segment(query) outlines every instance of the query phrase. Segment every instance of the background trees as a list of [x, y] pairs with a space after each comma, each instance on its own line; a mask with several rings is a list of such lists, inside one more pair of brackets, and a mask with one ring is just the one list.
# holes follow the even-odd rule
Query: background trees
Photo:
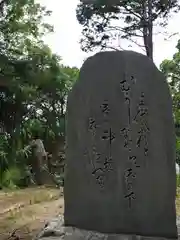
[[[137, 0], [95, 0], [90, 4], [80, 3], [77, 8], [77, 18], [79, 22], [83, 27], [82, 33], [83, 35], [81, 42], [82, 50], [87, 51], [92, 50], [98, 47], [102, 49], [104, 48], [119, 49], [114, 46], [115, 39], [120, 50], [121, 46], [121, 40], [126, 39], [130, 40], [134, 43], [145, 50], [146, 55], [153, 59], [153, 42], [154, 26], [160, 26], [164, 27], [167, 25], [168, 19], [171, 13], [178, 11], [179, 7], [178, 1], [167, 1], [159, 0], [155, 1], [149, 0], [145, 0], [141, 1]], [[142, 39], [139, 41], [138, 39]]]
[[61, 64], [61, 58], [51, 52], [50, 48], [41, 40], [43, 35], [53, 31], [53, 27], [44, 22], [44, 16], [52, 14], [39, 4], [35, 4], [33, 0], [22, 0], [18, 1], [12, 0], [7, 0], [0, 3], [0, 41], [1, 45], [0, 52], [0, 165], [1, 171], [0, 182], [0, 186], [10, 187], [14, 187], [18, 185], [25, 185], [29, 171], [31, 151], [28, 147], [34, 133], [38, 131], [45, 144], [46, 149], [52, 156], [52, 158], [56, 158], [58, 153], [57, 146], [64, 146], [64, 120], [67, 94], [78, 75], [78, 69], [66, 67]]
[[[82, 50], [88, 52], [97, 49], [101, 50], [106, 49], [120, 50], [122, 46], [120, 42], [124, 39], [129, 40], [133, 43], [144, 49], [146, 55], [152, 59], [153, 59], [153, 38], [156, 31], [156, 27], [163, 27], [167, 26], [169, 18], [171, 17], [173, 13], [177, 13], [180, 9], [179, 1], [159, 0], [155, 1], [149, 0], [144, 0], [142, 1], [136, 0], [82, 0], [77, 7], [76, 11], [77, 19], [82, 26], [82, 37], [80, 42]], [[177, 143], [177, 161], [180, 165], [180, 40], [177, 45], [177, 53], [174, 55], [172, 60], [164, 60], [160, 67], [161, 71], [166, 75], [170, 86], [173, 99], [173, 107], [176, 129]]]
[[167, 59], [162, 62], [160, 66], [161, 71], [166, 75], [171, 90], [173, 102], [173, 110], [175, 122], [176, 132], [176, 159], [178, 164], [180, 165], [180, 39], [176, 47], [177, 51], [173, 56], [172, 60], [167, 60]]
[[[53, 27], [44, 21], [44, 17], [52, 14], [39, 4], [34, 3], [34, 0], [5, 0], [0, 2], [0, 116], [0, 187], [11, 187], [29, 185], [29, 168], [31, 161], [31, 151], [29, 144], [34, 134], [38, 132], [45, 145], [47, 151], [51, 157], [50, 159], [51, 163], [59, 159], [59, 153], [64, 150], [65, 133], [64, 129], [67, 94], [78, 77], [79, 71], [76, 67], [72, 68], [62, 65], [60, 57], [52, 53], [50, 48], [41, 40], [43, 36], [53, 31]], [[83, 31], [82, 48], [87, 51], [96, 47], [100, 48], [113, 47], [112, 40], [119, 37], [131, 40], [136, 43], [137, 38], [141, 38], [147, 55], [151, 58], [153, 57], [153, 27], [157, 24], [165, 26], [171, 13], [179, 10], [178, 1], [153, 1], [149, 0], [139, 1], [116, 1], [116, 4], [109, 4], [110, 1], [97, 0], [95, 4], [79, 4], [77, 8], [77, 16], [78, 20], [83, 27]], [[177, 51], [172, 60], [164, 60], [161, 66], [161, 70], [167, 75], [173, 98], [173, 107], [176, 124], [177, 146], [177, 162], [180, 162], [180, 113], [179, 109], [180, 95], [180, 41], [177, 46]]]

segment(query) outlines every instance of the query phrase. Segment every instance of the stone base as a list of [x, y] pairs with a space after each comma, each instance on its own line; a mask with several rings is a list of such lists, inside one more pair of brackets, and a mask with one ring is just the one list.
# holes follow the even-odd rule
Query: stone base
[[[65, 227], [64, 224], [64, 219], [62, 215], [57, 218], [46, 224], [43, 230], [36, 236], [34, 240], [171, 240], [169, 239], [157, 237], [147, 237], [134, 235], [130, 235], [110, 234], [105, 234], [89, 231], [79, 229], [71, 227]], [[179, 236], [178, 239], [180, 240]]]

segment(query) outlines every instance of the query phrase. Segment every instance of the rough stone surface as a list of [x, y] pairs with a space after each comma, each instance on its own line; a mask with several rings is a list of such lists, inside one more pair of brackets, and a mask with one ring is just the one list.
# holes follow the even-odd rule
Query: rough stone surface
[[[156, 238], [128, 235], [122, 235], [110, 234], [112, 235], [97, 233], [98, 232], [87, 231], [70, 227], [64, 227], [64, 223], [62, 215], [58, 218], [54, 219], [47, 224], [47, 225], [41, 232], [34, 240], [65, 240], [81, 240], [85, 239], [90, 240], [168, 240], [164, 238]], [[177, 219], [178, 233], [180, 229], [179, 230], [180, 225], [179, 224], [179, 219]]]
[[166, 80], [150, 59], [143, 55], [130, 51], [122, 52], [103, 52], [89, 58], [84, 64], [80, 72], [80, 77], [68, 98], [67, 115], [67, 140], [65, 186], [64, 190], [65, 202], [65, 225], [105, 233], [127, 234], [154, 237], [177, 238], [175, 204], [176, 184], [175, 161], [175, 139], [171, 97]]

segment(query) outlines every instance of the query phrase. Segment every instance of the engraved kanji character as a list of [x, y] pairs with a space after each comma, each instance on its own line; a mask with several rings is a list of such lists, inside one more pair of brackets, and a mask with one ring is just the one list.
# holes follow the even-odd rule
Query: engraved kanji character
[[129, 83], [128, 83], [126, 79], [122, 79], [124, 80], [120, 81], [120, 86], [122, 91], [125, 92], [129, 91], [130, 89]]
[[136, 156], [129, 156], [129, 160], [133, 162], [136, 167], [139, 168], [141, 166], [137, 165], [137, 160], [136, 162], [137, 158]]
[[148, 148], [148, 144], [146, 144], [146, 146], [144, 148], [144, 155], [147, 156], [148, 154], [148, 150], [149, 152]]
[[101, 108], [103, 113], [107, 115], [108, 113], [109, 115], [110, 110], [109, 105], [106, 99], [105, 102], [99, 107]]
[[89, 121], [88, 126], [90, 131], [92, 132], [93, 136], [95, 135], [97, 127], [97, 125], [94, 118], [89, 118]]
[[146, 133], [147, 133], [146, 129], [144, 129], [141, 125], [139, 132], [138, 130], [138, 135], [139, 135], [136, 143], [138, 148], [139, 147], [140, 147], [142, 141], [144, 140], [145, 144], [147, 142], [147, 138]]
[[100, 160], [101, 154], [96, 151], [96, 147], [93, 147], [92, 151], [93, 151], [94, 156], [95, 154], [95, 158], [96, 162], [99, 162]]
[[137, 109], [138, 109], [137, 113], [134, 118], [134, 122], [135, 120], [136, 122], [139, 117], [140, 119], [144, 116], [148, 114], [148, 110], [147, 106], [145, 106], [144, 98], [144, 94], [142, 91], [139, 104]]
[[103, 140], [108, 140], [110, 143], [110, 145], [115, 138], [114, 132], [113, 134], [111, 127], [109, 130], [104, 130], [103, 134], [104, 132], [104, 135], [102, 137]]
[[130, 88], [128, 83], [124, 80], [125, 81], [121, 82], [121, 89], [124, 95], [125, 101], [126, 102], [129, 104], [130, 102]]
[[136, 173], [134, 173], [132, 168], [128, 168], [125, 172], [125, 177], [126, 179], [130, 177], [135, 178], [136, 177]]
[[98, 184], [99, 184], [101, 188], [103, 188], [105, 184], [105, 176], [104, 175], [100, 175], [96, 177], [96, 180]]
[[104, 163], [104, 167], [106, 171], [112, 171], [113, 170], [112, 163], [112, 157], [106, 157], [106, 159]]
[[92, 130], [96, 129], [97, 126], [94, 118], [89, 118], [89, 129]]
[[134, 76], [131, 76], [131, 81], [134, 85], [135, 84], [137, 80], [136, 79]]
[[150, 131], [148, 126], [147, 119], [143, 118], [141, 118], [140, 121], [141, 126], [144, 130], [144, 132], [149, 132]]
[[100, 160], [101, 154], [100, 153], [96, 153], [96, 162], [99, 162]]
[[129, 106], [130, 104], [130, 92], [128, 91], [129, 92], [124, 92], [125, 101]]
[[129, 148], [131, 143], [132, 143], [132, 140], [130, 136], [130, 129], [128, 128], [124, 128], [120, 130], [120, 131], [124, 138], [124, 146], [125, 148]]
[[126, 195], [125, 194], [125, 198], [129, 199], [128, 200], [128, 203], [130, 209], [132, 205], [132, 200], [135, 200], [136, 198], [135, 193], [133, 191], [129, 191], [131, 192]]
[[136, 144], [138, 148], [140, 147], [142, 142], [144, 142], [144, 155], [147, 156], [148, 154], [148, 148], [147, 133], [148, 133], [147, 129], [146, 129], [142, 126], [141, 126], [139, 131], [138, 132], [139, 135], [137, 140], [136, 143]]
[[120, 83], [121, 91], [124, 93], [125, 101], [126, 102], [129, 104], [130, 104], [130, 92], [131, 88], [130, 90], [130, 84], [127, 82], [125, 74], [124, 73], [124, 78]]
[[95, 169], [92, 173], [92, 175], [94, 175], [98, 184], [101, 186], [99, 187], [104, 187], [105, 180], [105, 176], [104, 171], [102, 168], [99, 168]]

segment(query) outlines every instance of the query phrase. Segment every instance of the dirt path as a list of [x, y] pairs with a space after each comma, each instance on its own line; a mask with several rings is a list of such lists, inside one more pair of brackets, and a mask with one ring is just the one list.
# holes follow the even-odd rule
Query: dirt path
[[[0, 191], [0, 240], [31, 240], [44, 226], [46, 222], [64, 212], [64, 200], [62, 194], [60, 194], [60, 190], [55, 188], [48, 188], [44, 187], [38, 188], [37, 187], [11, 192], [6, 192]], [[176, 198], [177, 215], [180, 215], [180, 194], [178, 190], [177, 200]], [[20, 238], [9, 238], [15, 229], [16, 236]]]
[[64, 210], [64, 201], [62, 195], [60, 198], [60, 190], [47, 188], [40, 189], [39, 187], [35, 189], [29, 189], [13, 192], [15, 193], [0, 193], [0, 240], [7, 240], [11, 235], [14, 230], [16, 234], [20, 240], [32, 240], [33, 235], [37, 234], [47, 221], [59, 215], [59, 214], [63, 214]]

